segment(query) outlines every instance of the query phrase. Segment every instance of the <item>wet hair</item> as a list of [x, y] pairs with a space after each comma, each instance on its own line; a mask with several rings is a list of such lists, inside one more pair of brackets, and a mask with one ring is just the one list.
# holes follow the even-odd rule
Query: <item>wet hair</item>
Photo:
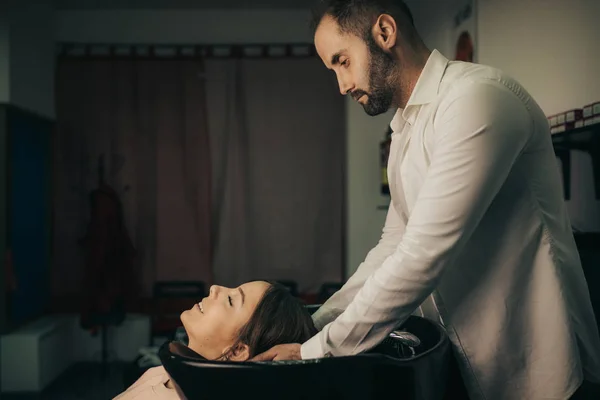
[[353, 34], [365, 40], [371, 37], [371, 28], [378, 17], [382, 14], [387, 14], [393, 17], [397, 24], [400, 31], [407, 36], [412, 37], [414, 28], [414, 22], [412, 14], [407, 5], [401, 0], [319, 0], [313, 10], [313, 14], [311, 27], [314, 34], [324, 16], [330, 16], [338, 23], [341, 33], [348, 33]]
[[[314, 336], [317, 332], [310, 314], [298, 298], [294, 297], [286, 287], [278, 283], [268, 282], [270, 284], [249, 320], [238, 332], [236, 340], [231, 348], [235, 349], [240, 343], [249, 346], [249, 358], [268, 350], [275, 345], [290, 343], [302, 343]], [[222, 359], [228, 359], [228, 353], [222, 355]]]

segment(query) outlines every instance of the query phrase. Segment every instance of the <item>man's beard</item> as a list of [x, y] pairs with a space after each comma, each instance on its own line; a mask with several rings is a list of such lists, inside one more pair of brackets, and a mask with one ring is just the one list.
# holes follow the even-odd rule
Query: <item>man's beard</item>
[[395, 91], [393, 75], [395, 68], [395, 62], [390, 55], [386, 53], [380, 48], [377, 45], [372, 37], [368, 35], [366, 41], [367, 46], [369, 50], [369, 69], [368, 73], [369, 79], [369, 93], [359, 90], [354, 90], [353, 95], [356, 100], [365, 94], [368, 95], [366, 103], [362, 105], [366, 113], [371, 116], [375, 116], [386, 112], [391, 108], [394, 98], [394, 91]]

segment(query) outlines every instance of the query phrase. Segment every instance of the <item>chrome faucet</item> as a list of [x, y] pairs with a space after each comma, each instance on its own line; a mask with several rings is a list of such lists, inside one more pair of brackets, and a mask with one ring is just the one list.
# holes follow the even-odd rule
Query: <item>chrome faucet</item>
[[398, 341], [396, 349], [401, 352], [403, 356], [405, 355], [403, 347], [405, 346], [409, 348], [411, 352], [413, 357], [416, 355], [414, 348], [419, 346], [421, 343], [420, 339], [415, 335], [409, 332], [405, 331], [396, 330], [391, 332], [389, 336], [394, 339]]

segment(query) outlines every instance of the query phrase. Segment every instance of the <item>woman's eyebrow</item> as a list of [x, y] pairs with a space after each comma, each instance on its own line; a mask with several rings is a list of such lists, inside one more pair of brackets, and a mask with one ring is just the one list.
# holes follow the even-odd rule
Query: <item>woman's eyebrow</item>
[[242, 306], [244, 305], [245, 299], [245, 294], [241, 288], [242, 287], [238, 287], [238, 289], [241, 295], [242, 301]]

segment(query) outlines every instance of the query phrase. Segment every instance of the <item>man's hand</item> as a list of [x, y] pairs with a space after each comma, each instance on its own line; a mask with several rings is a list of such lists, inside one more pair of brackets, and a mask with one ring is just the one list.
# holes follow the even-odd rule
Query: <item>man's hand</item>
[[291, 360], [301, 360], [301, 345], [296, 343], [292, 344], [284, 344], [275, 346], [265, 352], [257, 355], [248, 361], [268, 361]]

